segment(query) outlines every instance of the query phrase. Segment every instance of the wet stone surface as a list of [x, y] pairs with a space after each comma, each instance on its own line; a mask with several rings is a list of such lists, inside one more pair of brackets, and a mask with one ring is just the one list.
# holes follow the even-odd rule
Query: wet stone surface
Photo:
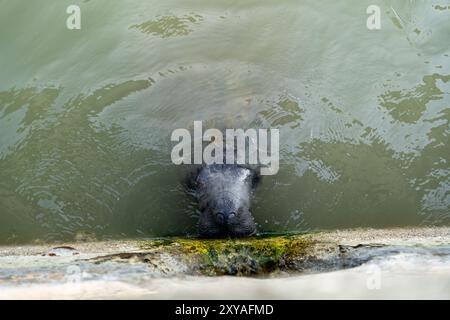
[[[137, 285], [159, 278], [198, 276], [212, 277], [226, 275], [259, 278], [274, 278], [294, 275], [315, 274], [339, 270], [344, 270], [370, 264], [382, 265], [393, 261], [434, 261], [438, 266], [450, 266], [450, 233], [448, 228], [441, 229], [355, 230], [306, 234], [267, 236], [239, 239], [210, 240], [191, 238], [173, 238], [60, 244], [16, 247], [0, 247], [0, 287], [38, 283], [42, 284], [71, 283], [83, 280], [120, 281], [130, 284]], [[412, 265], [420, 270], [422, 262]]]

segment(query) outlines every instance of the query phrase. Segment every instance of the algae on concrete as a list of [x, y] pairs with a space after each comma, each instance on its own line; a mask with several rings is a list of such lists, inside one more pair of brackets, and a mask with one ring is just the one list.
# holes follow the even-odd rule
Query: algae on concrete
[[109, 261], [144, 262], [159, 270], [166, 270], [168, 274], [176, 273], [175, 268], [167, 263], [168, 258], [174, 264], [183, 269], [187, 274], [217, 276], [215, 275], [262, 276], [277, 272], [297, 271], [312, 267], [314, 265], [319, 269], [325, 265], [330, 265], [331, 257], [334, 261], [339, 253], [338, 246], [330, 242], [318, 242], [310, 235], [289, 235], [287, 236], [266, 236], [241, 239], [213, 239], [181, 238], [146, 240], [138, 243], [141, 250], [137, 252], [122, 253], [100, 257], [94, 259], [97, 263]]

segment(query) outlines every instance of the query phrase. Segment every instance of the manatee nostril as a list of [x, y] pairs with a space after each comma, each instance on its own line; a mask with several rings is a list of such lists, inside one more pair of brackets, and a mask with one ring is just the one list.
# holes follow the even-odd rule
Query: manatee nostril
[[223, 224], [225, 220], [225, 218], [223, 214], [223, 213], [220, 212], [216, 214], [216, 219], [219, 224]]

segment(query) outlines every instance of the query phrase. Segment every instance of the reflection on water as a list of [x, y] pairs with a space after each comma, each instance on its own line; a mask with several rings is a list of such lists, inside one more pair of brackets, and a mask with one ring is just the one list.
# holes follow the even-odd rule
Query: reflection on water
[[444, 76], [437, 74], [427, 75], [423, 77], [423, 83], [418, 85], [412, 90], [404, 90], [388, 91], [381, 96], [381, 105], [390, 111], [390, 115], [396, 120], [410, 123], [414, 123], [418, 121], [426, 110], [428, 103], [433, 100], [442, 100], [444, 93], [437, 85], [437, 81], [439, 80], [446, 83], [450, 80], [450, 76]]
[[154, 20], [147, 21], [137, 25], [133, 25], [129, 28], [134, 28], [139, 30], [144, 33], [152, 35], [158, 35], [164, 38], [168, 37], [188, 35], [189, 33], [193, 31], [190, 27], [191, 25], [196, 24], [200, 21], [202, 21], [202, 17], [200, 15], [194, 14], [193, 15], [180, 17], [170, 16], [159, 17], [158, 19]]
[[265, 118], [265, 120], [269, 122], [270, 127], [281, 127], [290, 123], [291, 124], [290, 128], [294, 128], [298, 126], [300, 121], [304, 119], [301, 117], [302, 110], [297, 102], [289, 99], [290, 98], [283, 98], [282, 100], [271, 106], [266, 110], [260, 112], [260, 115]]
[[7, 242], [71, 238], [81, 232], [103, 237], [159, 236], [192, 233], [195, 229], [197, 209], [181, 188], [182, 172], [170, 163], [170, 134], [174, 128], [191, 127], [194, 120], [201, 120], [213, 127], [278, 127], [281, 134], [281, 166], [277, 176], [265, 177], [256, 195], [254, 213], [262, 231], [304, 231], [323, 228], [402, 226], [450, 224], [450, 147], [450, 47], [448, 43], [450, 28], [450, 10], [445, 3], [432, 5], [422, 1], [381, 1], [382, 30], [369, 31], [366, 27], [368, 1], [349, 2], [321, 1], [262, 1], [199, 3], [188, 1], [133, 1], [133, 3], [100, 1], [78, 2], [82, 11], [82, 30], [72, 31], [65, 29], [66, 7], [74, 2], [32, 1], [3, 1], [0, 19], [0, 41], [9, 45], [2, 47], [0, 82], [0, 242]]

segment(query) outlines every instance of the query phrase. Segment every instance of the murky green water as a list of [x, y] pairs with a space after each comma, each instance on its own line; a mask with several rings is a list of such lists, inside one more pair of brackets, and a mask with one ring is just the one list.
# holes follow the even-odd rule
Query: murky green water
[[[285, 231], [367, 226], [448, 225], [450, 220], [450, 1], [315, 1], [99, 1], [1, 0], [0, 10], [0, 243], [44, 239], [68, 239], [83, 231], [99, 237], [157, 236], [193, 233], [196, 219], [195, 207], [183, 191], [178, 170], [171, 164], [169, 137], [173, 129], [192, 126], [193, 120], [205, 120], [212, 124], [223, 123], [237, 127], [277, 127], [281, 134], [281, 163], [278, 175], [265, 178], [256, 196], [254, 214], [262, 231]], [[81, 7], [81, 30], [67, 30], [66, 9], [72, 3]], [[372, 3], [381, 7], [381, 30], [368, 30], [366, 9]]]

